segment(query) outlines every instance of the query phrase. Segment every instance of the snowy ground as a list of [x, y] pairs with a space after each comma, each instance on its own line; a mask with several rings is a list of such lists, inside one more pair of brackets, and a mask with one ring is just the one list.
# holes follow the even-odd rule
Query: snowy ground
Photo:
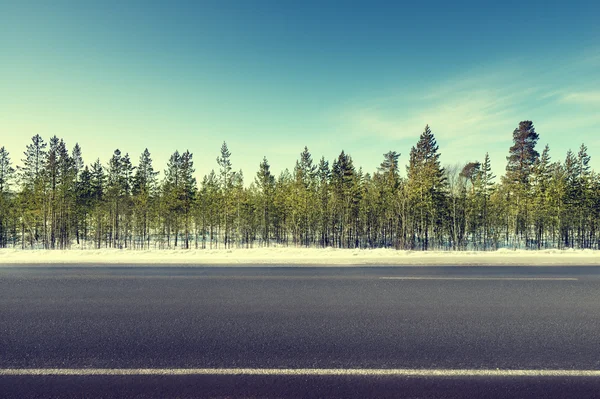
[[6, 249], [0, 250], [0, 265], [37, 264], [41, 265], [54, 264], [71, 264], [100, 265], [104, 264], [185, 265], [332, 265], [380, 266], [389, 265], [600, 265], [600, 251], [584, 250], [570, 250], [562, 251], [556, 250], [526, 251], [500, 250], [492, 252], [451, 252], [431, 251], [427, 252], [409, 251], [399, 251], [386, 249], [362, 250], [287, 248], [254, 248], [256, 249], [182, 250], [152, 250], [144, 251], [103, 249], [99, 250], [28, 250]]

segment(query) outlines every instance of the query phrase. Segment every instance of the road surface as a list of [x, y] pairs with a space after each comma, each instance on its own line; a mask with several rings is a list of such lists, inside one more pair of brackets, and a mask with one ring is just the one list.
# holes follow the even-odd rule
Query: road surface
[[600, 267], [368, 267], [364, 268], [308, 267], [88, 267], [20, 267], [0, 268], [0, 396], [5, 398], [88, 397], [441, 397], [598, 397], [600, 392], [600, 288]]

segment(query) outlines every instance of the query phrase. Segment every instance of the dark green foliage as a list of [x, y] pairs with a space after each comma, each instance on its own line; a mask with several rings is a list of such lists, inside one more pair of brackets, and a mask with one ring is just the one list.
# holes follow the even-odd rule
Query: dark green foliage
[[506, 174], [502, 180], [507, 188], [508, 215], [507, 220], [507, 235], [511, 236], [512, 246], [518, 247], [523, 241], [528, 248], [532, 243], [530, 239], [531, 209], [532, 204], [531, 191], [531, 178], [534, 166], [539, 158], [539, 153], [534, 149], [540, 136], [536, 133], [532, 121], [522, 121], [513, 132], [513, 144], [510, 148], [507, 158]]
[[441, 227], [444, 217], [444, 208], [446, 184], [445, 172], [440, 163], [437, 143], [431, 130], [427, 124], [416, 146], [412, 147], [407, 172], [408, 176], [407, 191], [410, 206], [414, 211], [410, 222], [412, 226], [412, 236], [408, 247], [424, 250], [430, 249], [431, 238], [434, 238], [433, 246], [441, 246]]
[[513, 131], [513, 145], [509, 150], [509, 156], [507, 156], [508, 163], [506, 169], [506, 178], [509, 182], [517, 184], [524, 185], [528, 183], [532, 168], [540, 154], [535, 150], [535, 146], [540, 136], [535, 131], [532, 121], [523, 121], [518, 124], [520, 126]]
[[156, 188], [158, 172], [154, 170], [150, 152], [146, 148], [140, 156], [138, 165], [133, 178], [132, 195], [133, 200], [134, 234], [137, 239], [136, 243], [138, 248], [150, 248], [151, 227], [152, 223], [156, 221], [155, 215], [156, 213], [158, 192]]
[[219, 221], [219, 233], [223, 227], [223, 233], [222, 235], [225, 247], [231, 246], [231, 232], [233, 221], [233, 183], [235, 172], [232, 172], [231, 154], [225, 141], [224, 141], [221, 147], [220, 156], [216, 158], [220, 169], [220, 194], [219, 192], [220, 199], [219, 204], [220, 210], [219, 214], [223, 216]]
[[21, 242], [23, 248], [27, 241], [31, 247], [48, 247], [46, 237], [46, 231], [47, 224], [45, 223], [47, 215], [46, 202], [46, 189], [44, 171], [47, 154], [45, 149], [47, 145], [38, 134], [32, 138], [32, 143], [27, 146], [24, 154], [25, 158], [22, 160], [23, 166], [19, 168], [19, 177], [22, 188], [19, 198], [18, 205], [20, 214], [21, 228]]
[[264, 245], [269, 246], [271, 237], [271, 230], [273, 207], [273, 202], [275, 186], [275, 178], [271, 173], [269, 164], [266, 157], [264, 157], [256, 174], [255, 183], [258, 189], [256, 196], [257, 205], [260, 210], [261, 240], [261, 244]]
[[378, 170], [381, 174], [385, 176], [386, 180], [393, 186], [397, 186], [399, 179], [399, 167], [398, 160], [401, 154], [394, 151], [390, 151], [384, 155], [384, 160], [379, 166]]
[[12, 165], [9, 153], [4, 147], [0, 147], [0, 193], [8, 193], [12, 182], [15, 170]]
[[[10, 189], [13, 182], [15, 169], [13, 168], [9, 153], [3, 146], [0, 149], [0, 248], [6, 248], [11, 240], [10, 239], [11, 221], [14, 222], [14, 202], [13, 195]], [[13, 237], [13, 243], [16, 237]]]
[[373, 174], [356, 167], [351, 156], [343, 151], [331, 163], [322, 157], [316, 163], [307, 147], [301, 151], [292, 171], [286, 169], [276, 178], [266, 157], [258, 164], [258, 170], [249, 185], [245, 185], [242, 171], [234, 171], [228, 146], [224, 141], [217, 159], [218, 170], [205, 175], [198, 188], [192, 153], [175, 151], [170, 157], [162, 179], [158, 180], [149, 150], [145, 148], [135, 168], [128, 155], [116, 150], [104, 166], [99, 159], [86, 166], [78, 143], [69, 153], [65, 141], [54, 135], [47, 143], [38, 135], [34, 136], [16, 173], [6, 148], [0, 148], [0, 247], [68, 248], [75, 244], [80, 247], [145, 248], [248, 248], [254, 245], [313, 246], [347, 248], [490, 250], [501, 247], [520, 248], [598, 248], [600, 241], [600, 176], [591, 170], [588, 149], [583, 143], [576, 152], [569, 151], [564, 162], [552, 162], [548, 145], [540, 155], [535, 148], [539, 137], [530, 121], [522, 121], [513, 133], [513, 142], [507, 158], [506, 174], [496, 184], [488, 153], [482, 159], [442, 168], [439, 148], [431, 129], [427, 125], [409, 154], [405, 177], [401, 173], [399, 152], [387, 151]]

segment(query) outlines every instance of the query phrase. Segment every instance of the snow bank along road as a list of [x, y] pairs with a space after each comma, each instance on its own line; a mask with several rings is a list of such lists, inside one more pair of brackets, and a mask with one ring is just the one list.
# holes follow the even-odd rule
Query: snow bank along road
[[531, 396], [595, 397], [600, 389], [600, 267], [382, 267], [372, 268], [264, 267], [215, 268], [207, 267], [39, 267], [0, 268], [0, 396], [7, 398], [61, 396], [228, 397], [319, 397], [416, 396], [420, 397]]
[[0, 249], [0, 265], [28, 264], [46, 267], [51, 264], [71, 264], [83, 266], [92, 266], [100, 264], [137, 264], [146, 266], [187, 265], [272, 265], [276, 266], [289, 265], [343, 265], [347, 266], [382, 265], [546, 265], [593, 265], [600, 266], [600, 251], [586, 250], [546, 250], [532, 251], [503, 249], [489, 252], [461, 251], [405, 251], [389, 249], [357, 250], [352, 249], [271, 247], [270, 248], [201, 250], [121, 250], [114, 249], [87, 250], [28, 250]]

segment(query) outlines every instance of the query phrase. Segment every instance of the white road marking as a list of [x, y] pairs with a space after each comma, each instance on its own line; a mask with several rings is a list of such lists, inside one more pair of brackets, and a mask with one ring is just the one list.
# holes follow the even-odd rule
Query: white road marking
[[546, 277], [548, 278], [540, 277], [530, 277], [532, 278], [524, 277], [380, 277], [380, 279], [389, 280], [456, 280], [465, 281], [469, 280], [484, 281], [578, 281], [578, 278], [556, 277]]
[[475, 377], [479, 376], [500, 377], [600, 377], [600, 370], [571, 370], [549, 369], [545, 370], [527, 369], [504, 370], [500, 369], [268, 369], [246, 368], [229, 368], [151, 369], [87, 369], [0, 369], [0, 376], [92, 376], [157, 375], [173, 376], [180, 375], [232, 375], [307, 376], [406, 376], [429, 377]]

